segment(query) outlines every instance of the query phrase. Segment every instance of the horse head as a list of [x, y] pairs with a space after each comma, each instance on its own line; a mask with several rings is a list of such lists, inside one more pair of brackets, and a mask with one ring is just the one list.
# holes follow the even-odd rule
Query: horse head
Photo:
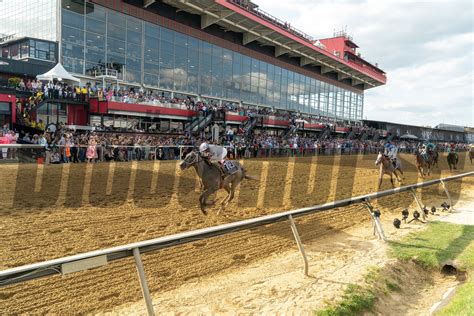
[[184, 170], [194, 165], [200, 161], [200, 155], [195, 151], [191, 151], [191, 152], [186, 155], [186, 156], [180, 164], [180, 166], [181, 170]]
[[383, 153], [381, 152], [380, 151], [375, 162], [375, 164], [376, 166], [380, 164], [382, 161], [383, 157]]

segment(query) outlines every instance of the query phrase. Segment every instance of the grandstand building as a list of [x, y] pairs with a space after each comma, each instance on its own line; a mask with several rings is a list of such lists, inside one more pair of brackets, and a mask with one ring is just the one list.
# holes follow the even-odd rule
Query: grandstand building
[[[386, 84], [385, 72], [361, 58], [351, 37], [344, 33], [335, 34], [334, 38], [317, 40], [263, 11], [250, 1], [228, 0], [173, 1], [129, 0], [57, 0], [20, 2], [5, 0], [2, 6], [7, 24], [3, 33], [19, 38], [26, 37], [58, 43], [58, 59], [67, 70], [84, 81], [114, 84], [160, 90], [170, 94], [191, 95], [200, 98], [253, 106], [266, 107], [353, 121], [361, 120], [363, 116], [364, 90]], [[160, 115], [136, 105], [123, 106], [113, 105], [116, 109], [105, 110], [99, 114]], [[26, 45], [11, 48], [3, 57], [19, 52], [14, 58], [21, 59], [20, 53], [28, 51], [31, 46]], [[189, 114], [184, 112], [171, 115], [176, 118]], [[94, 116], [94, 106], [90, 115]]]

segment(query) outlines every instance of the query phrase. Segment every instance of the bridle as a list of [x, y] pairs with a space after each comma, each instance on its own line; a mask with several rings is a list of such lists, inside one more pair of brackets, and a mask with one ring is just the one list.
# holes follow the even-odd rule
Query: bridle
[[[191, 155], [187, 154], [189, 155], [184, 159], [183, 163], [184, 162], [189, 165], [193, 165], [199, 162], [201, 157], [200, 156], [199, 154], [193, 151]], [[187, 160], [190, 159], [192, 160]]]

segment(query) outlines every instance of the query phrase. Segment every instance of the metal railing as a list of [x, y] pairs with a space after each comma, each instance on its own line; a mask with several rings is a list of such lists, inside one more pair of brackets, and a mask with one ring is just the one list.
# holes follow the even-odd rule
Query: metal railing
[[410, 191], [413, 195], [424, 216], [423, 208], [415, 193], [416, 189], [438, 184], [442, 185], [452, 207], [451, 197], [445, 185], [445, 181], [450, 181], [474, 175], [474, 171], [454, 176], [424, 182], [350, 198], [320, 205], [297, 209], [221, 225], [190, 231], [129, 244], [75, 255], [0, 271], [0, 286], [4, 286], [27, 281], [55, 274], [66, 274], [99, 267], [105, 265], [109, 262], [132, 256], [134, 257], [143, 294], [149, 315], [154, 315], [153, 307], [141, 258], [142, 253], [173, 247], [195, 241], [227, 234], [288, 220], [304, 262], [304, 273], [308, 276], [308, 261], [293, 218], [299, 217], [353, 204], [364, 203], [368, 209], [374, 224], [374, 235], [376, 231], [380, 239], [386, 240], [380, 221], [371, 204], [371, 200]]

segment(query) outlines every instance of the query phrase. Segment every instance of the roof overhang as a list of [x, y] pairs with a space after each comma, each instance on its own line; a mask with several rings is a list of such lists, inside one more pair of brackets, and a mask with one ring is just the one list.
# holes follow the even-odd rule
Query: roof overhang
[[256, 41], [263, 46], [274, 46], [276, 57], [286, 54], [291, 57], [300, 59], [300, 66], [314, 65], [320, 67], [322, 75], [330, 72], [337, 73], [337, 80], [350, 80], [353, 86], [360, 85], [365, 89], [382, 85], [386, 83], [386, 75], [371, 68], [354, 63], [335, 56], [330, 52], [316, 46], [307, 39], [286, 30], [284, 26], [279, 26], [260, 17], [237, 5], [227, 0], [162, 0], [167, 4], [183, 11], [201, 16], [201, 28], [206, 28], [215, 23], [226, 30], [243, 33], [243, 46]]

